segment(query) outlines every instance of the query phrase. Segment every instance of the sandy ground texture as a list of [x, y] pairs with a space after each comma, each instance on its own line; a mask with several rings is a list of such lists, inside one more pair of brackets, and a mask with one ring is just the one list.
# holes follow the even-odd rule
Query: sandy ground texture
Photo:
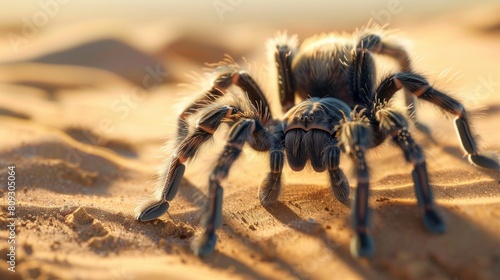
[[[265, 39], [275, 34], [276, 29], [259, 26], [238, 26], [206, 37], [207, 30], [186, 27], [181, 31], [166, 21], [128, 28], [125, 23], [98, 22], [64, 26], [39, 35], [27, 51], [12, 58], [8, 42], [2, 40], [0, 74], [0, 159], [1, 202], [0, 229], [0, 279], [461, 279], [499, 279], [500, 272], [500, 172], [479, 170], [469, 165], [462, 152], [451, 120], [443, 117], [429, 106], [419, 107], [420, 118], [432, 128], [435, 143], [416, 133], [425, 149], [436, 199], [448, 227], [447, 234], [434, 235], [425, 231], [421, 223], [421, 211], [417, 208], [409, 166], [396, 148], [386, 145], [368, 155], [373, 170], [370, 203], [373, 210], [372, 234], [376, 243], [376, 253], [372, 260], [355, 260], [349, 253], [349, 241], [353, 234], [349, 224], [350, 207], [335, 200], [327, 186], [325, 174], [293, 173], [286, 167], [284, 188], [278, 203], [266, 209], [258, 201], [257, 190], [267, 171], [267, 157], [247, 149], [234, 166], [225, 183], [223, 218], [215, 253], [204, 259], [195, 258], [190, 249], [190, 240], [200, 232], [199, 209], [205, 200], [210, 167], [224, 137], [222, 132], [213, 145], [201, 151], [196, 161], [188, 167], [179, 191], [167, 214], [155, 222], [139, 223], [134, 218], [133, 210], [139, 200], [151, 193], [156, 170], [168, 153], [161, 150], [164, 141], [172, 139], [179, 110], [196, 96], [198, 86], [178, 87], [192, 80], [184, 74], [201, 73], [204, 61], [217, 62], [226, 52], [238, 59], [243, 56], [260, 66], [265, 59]], [[410, 41], [416, 69], [428, 76], [437, 87], [456, 94], [474, 111], [476, 128], [488, 150], [500, 151], [500, 71], [500, 35], [499, 6], [489, 6], [476, 10], [461, 10], [415, 24], [401, 24], [399, 33]], [[7, 190], [8, 168], [15, 164], [16, 200], [16, 273], [7, 272], [8, 234]], [[312, 26], [288, 30], [298, 33], [300, 39], [325, 30]], [[349, 169], [350, 163], [344, 155], [341, 165]], [[56, 45], [49, 43], [56, 38], [65, 38]], [[267, 75], [262, 71], [256, 76], [263, 81]], [[247, 34], [235, 40], [235, 33]], [[341, 27], [351, 32], [354, 27]]]

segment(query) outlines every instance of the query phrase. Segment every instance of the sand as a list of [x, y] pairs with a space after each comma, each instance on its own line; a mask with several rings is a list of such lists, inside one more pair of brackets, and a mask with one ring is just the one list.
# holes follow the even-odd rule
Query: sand
[[[12, 57], [9, 47], [2, 47], [0, 56], [6, 63], [0, 65], [0, 187], [2, 213], [0, 217], [0, 279], [471, 279], [499, 279], [500, 270], [500, 172], [480, 170], [470, 165], [463, 156], [451, 120], [443, 117], [428, 106], [419, 107], [420, 118], [432, 128], [435, 143], [416, 133], [425, 150], [436, 199], [448, 227], [447, 233], [435, 236], [423, 230], [410, 176], [411, 169], [396, 148], [386, 145], [368, 155], [373, 172], [370, 204], [373, 210], [372, 234], [376, 244], [376, 255], [370, 260], [352, 258], [348, 243], [353, 234], [349, 224], [350, 207], [335, 200], [327, 187], [325, 174], [285, 172], [285, 186], [278, 203], [266, 209], [260, 205], [256, 192], [267, 171], [265, 156], [246, 149], [225, 182], [223, 220], [215, 253], [201, 260], [190, 251], [190, 239], [201, 232], [199, 208], [206, 198], [208, 177], [215, 150], [205, 149], [187, 170], [178, 194], [166, 215], [153, 222], [142, 223], [135, 220], [133, 210], [139, 200], [151, 193], [156, 170], [169, 152], [162, 152], [162, 145], [174, 136], [179, 109], [196, 97], [198, 87], [179, 87], [178, 83], [191, 83], [186, 74], [201, 73], [204, 62], [217, 62], [227, 53], [238, 59], [243, 56], [260, 66], [265, 59], [265, 39], [277, 32], [274, 28], [257, 25], [237, 26], [208, 38], [203, 28], [183, 27], [163, 21], [132, 28], [115, 22], [64, 26], [39, 35], [25, 52]], [[497, 5], [449, 12], [414, 23], [409, 19], [394, 26], [410, 42], [416, 69], [430, 77], [435, 85], [458, 95], [476, 114], [475, 127], [488, 151], [499, 151], [500, 91], [499, 81], [500, 35]], [[9, 214], [7, 210], [8, 167], [14, 165], [16, 173], [16, 273], [7, 271]], [[336, 29], [332, 26], [324, 30], [314, 27], [288, 28], [302, 37]], [[51, 45], [46, 41], [61, 35], [66, 39], [62, 45]], [[255, 35], [234, 41], [236, 29]], [[342, 166], [349, 168], [350, 162], [344, 156]], [[218, 140], [211, 149], [221, 148]], [[342, 28], [352, 32], [354, 25]]]

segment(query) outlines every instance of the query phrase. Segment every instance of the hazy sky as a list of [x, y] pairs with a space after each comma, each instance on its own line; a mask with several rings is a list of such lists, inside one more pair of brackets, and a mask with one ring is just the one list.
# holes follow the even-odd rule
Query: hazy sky
[[305, 1], [290, 0], [286, 1], [242, 0], [178, 0], [172, 1], [162, 0], [38, 0], [1, 0], [0, 5], [0, 22], [16, 25], [27, 19], [32, 20], [41, 13], [48, 13], [46, 9], [54, 14], [50, 16], [51, 22], [74, 22], [92, 19], [113, 18], [126, 18], [132, 20], [153, 20], [163, 18], [176, 18], [203, 23], [209, 23], [272, 22], [278, 21], [284, 23], [296, 21], [327, 21], [333, 23], [340, 23], [347, 20], [351, 22], [357, 20], [364, 22], [375, 14], [383, 15], [386, 10], [395, 18], [399, 16], [410, 17], [430, 16], [445, 9], [451, 9], [472, 3], [496, 1], [482, 0], [478, 1], [460, 0], [425, 0], [421, 1], [411, 0], [368, 0], [334, 1], [323, 0]]

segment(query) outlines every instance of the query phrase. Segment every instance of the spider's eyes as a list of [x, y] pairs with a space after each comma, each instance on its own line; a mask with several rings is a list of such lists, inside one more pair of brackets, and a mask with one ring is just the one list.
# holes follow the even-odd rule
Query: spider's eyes
[[233, 108], [231, 114], [235, 114], [239, 112], [241, 110], [236, 109], [238, 108]]

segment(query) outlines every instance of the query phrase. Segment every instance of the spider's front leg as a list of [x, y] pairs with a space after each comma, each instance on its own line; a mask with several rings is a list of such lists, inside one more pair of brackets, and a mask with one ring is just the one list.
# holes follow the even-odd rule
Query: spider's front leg
[[427, 230], [436, 233], [442, 233], [446, 231], [446, 225], [436, 210], [432, 192], [429, 182], [424, 154], [421, 149], [414, 140], [408, 130], [408, 123], [406, 119], [401, 113], [389, 108], [384, 108], [381, 104], [375, 114], [376, 119], [379, 123], [380, 137], [385, 139], [386, 135], [391, 135], [393, 143], [400, 147], [404, 154], [406, 161], [412, 164], [414, 168], [412, 174], [417, 200], [420, 207], [424, 208], [424, 216], [423, 223]]
[[330, 182], [330, 186], [336, 198], [341, 202], [347, 201], [349, 197], [350, 192], [350, 188], [348, 180], [340, 167], [340, 158], [341, 150], [338, 146], [336, 141], [332, 143], [324, 149], [324, 160], [328, 169], [329, 176]]
[[270, 51], [274, 53], [274, 59], [277, 72], [279, 97], [283, 113], [287, 112], [291, 108], [295, 105], [295, 87], [292, 69], [292, 61], [297, 50], [298, 40], [296, 36], [288, 36], [285, 34], [278, 34], [270, 43], [271, 49]]
[[[211, 88], [207, 90], [204, 94], [184, 110], [180, 115], [178, 121], [178, 133], [179, 139], [183, 139], [188, 134], [188, 126], [187, 119], [189, 115], [194, 113], [203, 108], [208, 104], [228, 93], [228, 89], [231, 85], [235, 85], [242, 89], [247, 95], [247, 97], [252, 105], [256, 108], [261, 109], [270, 108], [267, 100], [264, 94], [256, 82], [248, 72], [237, 69], [237, 66], [229, 65], [226, 70], [219, 73], [213, 82]], [[261, 121], [266, 122], [270, 116], [270, 113], [269, 116], [262, 115], [263, 119]]]
[[155, 187], [154, 198], [141, 203], [136, 207], [135, 211], [137, 219], [141, 221], [148, 221], [156, 219], [162, 215], [169, 209], [169, 202], [175, 197], [185, 170], [185, 163], [189, 158], [193, 157], [201, 145], [210, 139], [222, 122], [233, 122], [239, 118], [241, 113], [237, 108], [229, 106], [222, 106], [204, 114], [200, 119], [195, 129], [191, 134], [184, 138], [171, 157], [167, 171], [159, 179]]
[[488, 169], [499, 170], [500, 164], [497, 159], [489, 157], [479, 154], [476, 138], [472, 133], [468, 113], [465, 108], [460, 102], [432, 87], [425, 78], [415, 73], [407, 72], [394, 74], [388, 77], [381, 83], [376, 92], [376, 101], [382, 103], [391, 99], [396, 92], [403, 87], [407, 89], [420, 99], [433, 103], [448, 113], [456, 116], [455, 121], [455, 126], [464, 151], [467, 153], [469, 162], [476, 166]]
[[272, 204], [277, 201], [280, 194], [281, 188], [281, 182], [282, 172], [284, 165], [285, 160], [283, 142], [285, 138], [285, 134], [282, 127], [281, 123], [273, 127], [273, 133], [270, 139], [271, 143], [270, 152], [270, 171], [266, 177], [263, 181], [259, 189], [259, 198], [263, 206], [267, 206]]
[[369, 257], [373, 255], [374, 251], [374, 243], [368, 232], [370, 224], [370, 211], [368, 203], [369, 193], [369, 171], [367, 163], [365, 159], [365, 152], [370, 147], [372, 140], [372, 131], [368, 123], [361, 119], [349, 121], [342, 124], [340, 135], [341, 144], [354, 162], [354, 166], [356, 174], [357, 182], [356, 193], [354, 203], [353, 220], [355, 235], [351, 243], [351, 252], [354, 256]]
[[228, 176], [231, 166], [241, 153], [244, 143], [247, 142], [255, 149], [260, 150], [269, 150], [270, 146], [269, 140], [269, 136], [259, 121], [255, 119], [242, 119], [233, 126], [230, 131], [228, 140], [221, 155], [217, 161], [217, 163], [209, 178], [208, 204], [205, 217], [202, 222], [205, 227], [204, 233], [193, 241], [192, 246], [195, 253], [200, 256], [204, 256], [208, 255], [214, 250], [217, 239], [215, 232], [218, 227], [220, 227], [222, 220], [222, 205], [223, 189], [220, 184]]
[[[397, 62], [402, 72], [409, 72], [413, 71], [410, 57], [404, 46], [386, 38], [381, 35], [370, 33], [362, 35], [359, 40], [357, 46], [358, 49], [365, 49], [371, 52], [371, 53], [384, 55], [392, 58]], [[417, 118], [416, 105], [416, 98], [409, 89], [405, 89], [405, 102], [408, 109], [408, 114], [413, 120], [417, 129], [425, 133], [428, 137], [432, 139], [431, 130], [425, 125], [419, 122]]]
[[406, 72], [408, 71], [412, 71], [410, 58], [407, 52], [404, 47], [394, 42], [388, 40], [380, 35], [371, 33], [368, 33], [361, 36], [357, 44], [357, 48], [364, 49], [376, 54], [380, 54], [388, 56], [396, 60], [400, 67], [402, 71]]

